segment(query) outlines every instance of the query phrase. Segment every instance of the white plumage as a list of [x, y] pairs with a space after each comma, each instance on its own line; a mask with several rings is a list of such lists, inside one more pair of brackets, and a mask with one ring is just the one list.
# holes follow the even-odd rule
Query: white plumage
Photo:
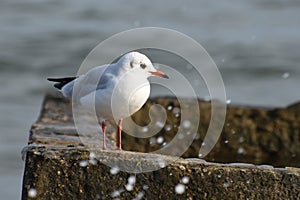
[[[56, 82], [55, 87], [59, 88], [65, 97], [72, 99], [73, 92], [75, 92], [76, 98], [73, 98], [75, 101], [83, 106], [90, 106], [94, 101], [97, 115], [102, 125], [104, 137], [104, 144], [103, 148], [106, 149], [105, 138], [106, 126], [105, 121], [109, 119], [114, 119], [119, 121], [118, 128], [119, 137], [118, 144], [119, 149], [121, 149], [121, 137], [122, 119], [131, 115], [140, 109], [148, 99], [150, 92], [150, 84], [147, 78], [154, 75], [159, 77], [168, 78], [164, 73], [155, 69], [151, 61], [143, 54], [136, 52], [131, 52], [122, 56], [117, 63], [95, 67], [87, 72], [87, 73], [76, 78], [61, 78], [55, 79], [51, 78], [47, 80]], [[74, 91], [74, 83], [76, 86]]]

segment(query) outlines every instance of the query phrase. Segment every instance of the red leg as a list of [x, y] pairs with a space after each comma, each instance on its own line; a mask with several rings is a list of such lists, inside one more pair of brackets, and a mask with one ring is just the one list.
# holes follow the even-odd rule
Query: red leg
[[106, 124], [104, 120], [102, 123], [103, 138], [103, 150], [106, 150]]
[[118, 125], [118, 149], [121, 150], [122, 150], [122, 141], [121, 143], [122, 138], [121, 133], [122, 135], [122, 120], [123, 119], [119, 120]]

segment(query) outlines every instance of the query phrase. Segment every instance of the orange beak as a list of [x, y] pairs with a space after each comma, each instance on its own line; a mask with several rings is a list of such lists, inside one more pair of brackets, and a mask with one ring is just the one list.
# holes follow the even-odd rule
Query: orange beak
[[155, 76], [158, 76], [164, 78], [168, 78], [166, 79], [170, 78], [164, 73], [160, 71], [156, 71], [154, 72], [150, 71], [151, 74]]

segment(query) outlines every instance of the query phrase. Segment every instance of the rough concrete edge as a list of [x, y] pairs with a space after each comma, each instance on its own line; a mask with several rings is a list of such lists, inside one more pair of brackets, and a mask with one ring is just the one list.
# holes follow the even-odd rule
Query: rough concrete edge
[[[103, 152], [105, 154], [111, 154], [120, 155], [125, 154], [129, 156], [148, 157], [156, 157], [169, 160], [177, 160], [171, 164], [185, 164], [198, 165], [200, 164], [206, 166], [215, 166], [232, 168], [255, 169], [262, 170], [262, 171], [266, 170], [281, 171], [279, 172], [285, 171], [293, 173], [296, 173], [299, 177], [300, 175], [300, 168], [292, 167], [286, 167], [282, 168], [274, 167], [270, 165], [257, 165], [246, 163], [223, 163], [209, 162], [202, 159], [194, 158], [178, 158], [166, 155], [149, 153], [136, 152], [126, 151], [110, 150], [106, 150], [104, 151], [100, 149], [99, 152]], [[88, 149], [84, 148], [84, 145], [82, 148], [74, 147], [61, 147], [59, 148], [42, 146], [40, 145], [36, 145], [32, 144], [30, 149], [26, 152], [27, 155], [28, 151], [40, 151], [40, 155], [45, 155], [46, 158], [57, 158], [57, 154], [42, 154], [49, 150], [54, 151], [75, 151], [93, 152]]]

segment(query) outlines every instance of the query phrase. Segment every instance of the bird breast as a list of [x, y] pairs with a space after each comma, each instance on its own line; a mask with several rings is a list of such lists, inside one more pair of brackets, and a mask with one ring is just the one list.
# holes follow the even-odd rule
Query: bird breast
[[111, 97], [111, 103], [112, 103], [111, 107], [115, 118], [125, 118], [131, 115], [139, 110], [144, 104], [147, 100], [149, 96], [150, 92], [150, 85], [147, 79], [142, 81], [131, 81], [130, 84], [126, 83], [122, 83], [122, 81], [116, 86], [114, 91]]
[[150, 84], [144, 83], [146, 84], [141, 85], [138, 87], [133, 91], [132, 92], [129, 98], [129, 109], [130, 115], [131, 115], [139, 110], [145, 103], [149, 97], [150, 91]]

